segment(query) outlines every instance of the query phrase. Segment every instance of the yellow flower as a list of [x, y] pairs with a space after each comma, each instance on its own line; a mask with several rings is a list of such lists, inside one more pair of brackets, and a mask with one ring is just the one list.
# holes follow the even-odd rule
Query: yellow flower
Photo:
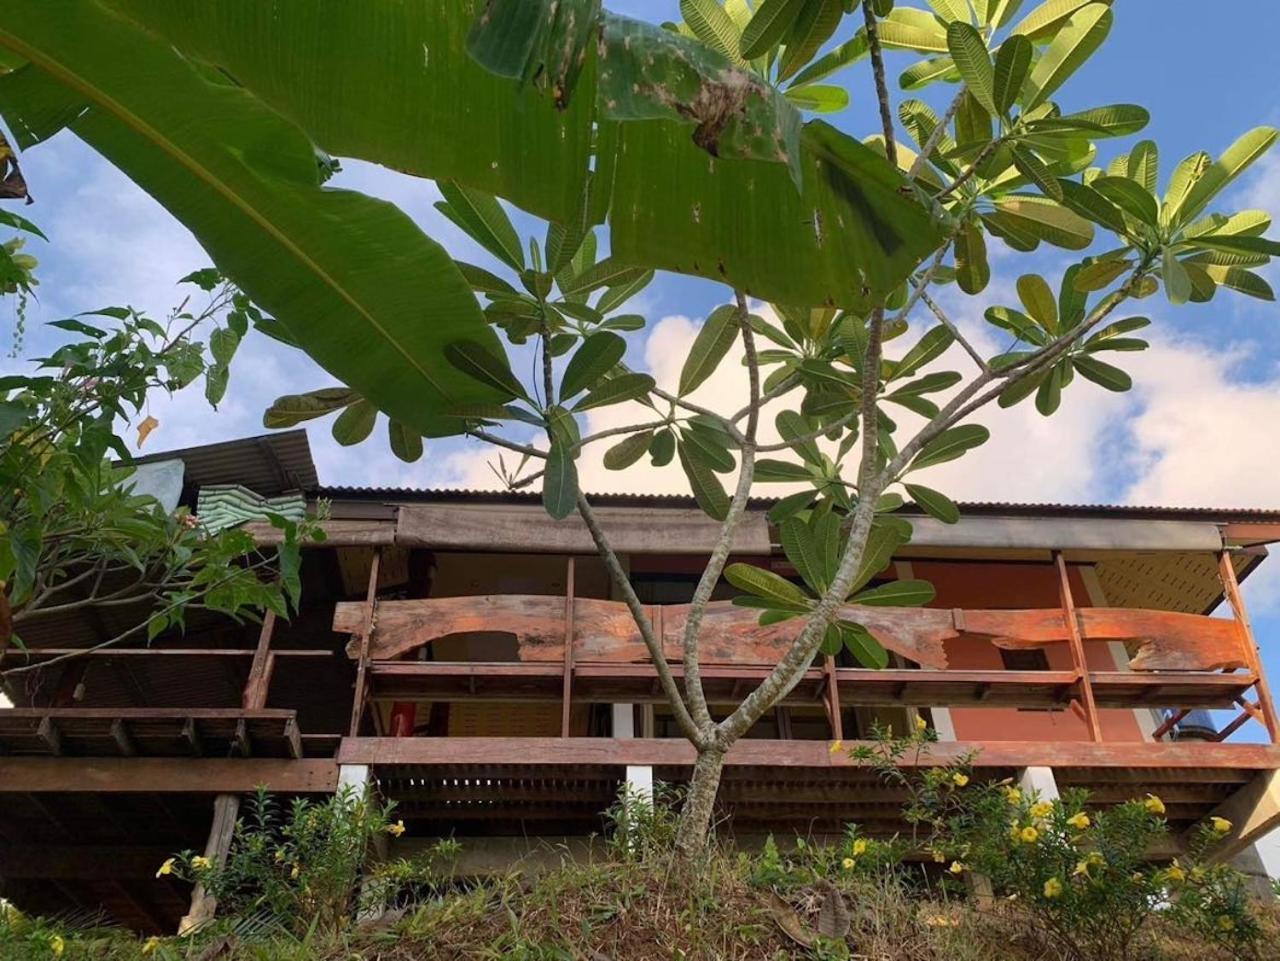
[[1220, 817], [1215, 816], [1210, 818], [1213, 831], [1218, 834], [1224, 835], [1230, 832], [1233, 826], [1230, 820]]
[[1140, 872], [1133, 872], [1131, 875], [1131, 880], [1135, 883], [1141, 883], [1144, 879], [1144, 875]]
[[928, 724], [926, 720], [922, 717], [918, 716], [916, 719], [916, 728], [918, 732], [923, 732], [927, 730]]
[[859, 856], [866, 853], [868, 846], [867, 840], [860, 838], [854, 841], [852, 848], [854, 856]]
[[292, 868], [290, 874], [290, 878], [294, 879], [298, 878], [300, 873], [300, 867], [295, 864]]
[[1073, 872], [1073, 877], [1083, 876], [1088, 877], [1089, 873], [1090, 865], [1087, 860], [1082, 860], [1077, 863]]
[[1226, 915], [1222, 915], [1217, 918], [1217, 927], [1223, 931], [1231, 931], [1235, 928], [1235, 924], [1232, 918]]
[[847, 870], [851, 870], [854, 868], [856, 861], [851, 857], [846, 857], [841, 861], [843, 869]]
[[1175, 858], [1166, 871], [1166, 876], [1169, 881], [1173, 883], [1182, 883], [1186, 878], [1186, 873]]
[[1021, 829], [1015, 822], [1010, 829], [1010, 836], [1013, 841], [1017, 842], [1021, 840]]
[[209, 858], [197, 855], [191, 859], [191, 866], [193, 870], [200, 871], [208, 869], [213, 865]]
[[843, 748], [843, 743], [840, 739], [832, 742], [829, 750], [832, 755], [839, 753]]
[[1066, 820], [1068, 825], [1079, 830], [1085, 830], [1091, 825], [1091, 821], [1088, 815], [1083, 812], [1079, 812]]
[[274, 859], [276, 863], [281, 863], [285, 860], [286, 854], [283, 848], [277, 848], [275, 852]]
[[1020, 840], [1028, 844], [1032, 844], [1036, 843], [1039, 837], [1039, 830], [1033, 826], [1025, 826], [1020, 833]]
[[952, 780], [956, 787], [964, 787], [969, 783], [970, 779], [968, 775], [960, 772], [953, 773]]
[[1166, 814], [1166, 809], [1162, 800], [1157, 796], [1149, 793], [1144, 801], [1144, 807], [1148, 813], [1159, 816]]
[[1033, 805], [1030, 809], [1030, 816], [1041, 819], [1046, 818], [1053, 812], [1053, 805], [1049, 802], [1042, 801]]
[[1017, 787], [1008, 786], [1004, 791], [1006, 799], [1010, 804], [1016, 804], [1020, 803], [1022, 796], [1021, 792]]
[[404, 834], [406, 829], [403, 820], [398, 820], [396, 823], [387, 825], [386, 832], [394, 837], [399, 837]]
[[940, 850], [932, 850], [932, 856], [934, 863], [943, 863], [945, 860], [945, 854]]
[[1043, 890], [1044, 897], [1051, 899], [1059, 897], [1063, 891], [1063, 884], [1058, 878], [1054, 877], [1049, 879], [1044, 883]]
[[164, 861], [157, 871], [155, 876], [158, 878], [172, 873], [175, 862], [175, 858], [169, 858]]
[[953, 926], [956, 922], [949, 918], [941, 915], [937, 915], [926, 918], [925, 922], [926, 926], [933, 927], [946, 927]]
[[1203, 867], [1198, 866], [1192, 869], [1190, 876], [1192, 880], [1198, 882], [1204, 880], [1206, 872]]
[[146, 939], [141, 948], [141, 955], [146, 956], [152, 954], [160, 947], [160, 937], [153, 936]]
[[966, 869], [962, 863], [958, 861], [953, 861], [948, 869], [950, 873], [957, 876], [963, 874]]

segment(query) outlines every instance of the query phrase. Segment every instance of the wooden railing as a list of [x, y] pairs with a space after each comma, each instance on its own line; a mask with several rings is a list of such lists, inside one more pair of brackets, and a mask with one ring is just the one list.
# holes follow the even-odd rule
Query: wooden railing
[[[1276, 741], [1276, 716], [1228, 557], [1221, 564], [1224, 591], [1236, 616], [1228, 619], [1164, 611], [1074, 606], [1064, 561], [1055, 554], [1063, 606], [1049, 609], [989, 610], [845, 606], [840, 616], [862, 624], [882, 645], [919, 669], [878, 671], [835, 667], [830, 661], [809, 671], [785, 703], [825, 703], [837, 738], [841, 704], [1069, 708], [1082, 716], [1094, 741], [1102, 740], [1098, 711], [1106, 708], [1167, 707], [1180, 711], [1158, 733], [1164, 736], [1190, 708], [1240, 708], [1240, 714], [1225, 728], [1224, 737], [1256, 717]], [[347, 652], [360, 666], [352, 735], [357, 735], [368, 683], [377, 698], [530, 700], [563, 702], [562, 734], [568, 736], [570, 702], [638, 703], [663, 701], [652, 662], [630, 612], [623, 602], [570, 596], [490, 595], [378, 601], [371, 592], [365, 602], [337, 604], [333, 629], [353, 635]], [[802, 618], [762, 627], [754, 610], [718, 601], [708, 606], [699, 636], [702, 680], [709, 702], [733, 703], [766, 677], [802, 627]], [[946, 642], [961, 638], [985, 638], [995, 647], [1012, 650], [1068, 648], [1072, 667], [1067, 671], [954, 671], [948, 664]], [[480, 632], [514, 635], [518, 661], [495, 663], [402, 660], [406, 656], [447, 636]], [[682, 679], [680, 642], [688, 614], [688, 605], [649, 605], [646, 611], [678, 681]], [[1127, 671], [1095, 670], [1087, 662], [1086, 643], [1123, 641], [1131, 653]]]

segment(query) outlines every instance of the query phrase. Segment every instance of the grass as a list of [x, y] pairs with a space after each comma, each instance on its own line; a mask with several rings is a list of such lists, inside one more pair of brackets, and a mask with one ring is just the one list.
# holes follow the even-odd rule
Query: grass
[[[569, 862], [538, 876], [513, 873], [442, 891], [376, 919], [333, 932], [314, 931], [300, 937], [262, 919], [226, 919], [189, 939], [166, 939], [148, 944], [125, 932], [48, 924], [17, 917], [0, 923], [0, 957], [7, 961], [43, 961], [57, 956], [53, 936], [62, 937], [62, 961], [340, 961], [697, 961], [840, 961], [1057, 961], [1052, 949], [1041, 940], [1014, 903], [1000, 902], [981, 910], [971, 900], [922, 885], [909, 868], [896, 873], [875, 872], [795, 884], [778, 884], [762, 871], [763, 859], [718, 847], [697, 865], [676, 861], [655, 844], [653, 851], [606, 850], [588, 863]], [[1158, 924], [1131, 961], [1228, 961], [1229, 954], [1164, 933]], [[1280, 918], [1273, 905], [1265, 907], [1269, 945], [1280, 937]], [[842, 929], [841, 907], [847, 912], [848, 930], [843, 937], [822, 938], [817, 931]]]

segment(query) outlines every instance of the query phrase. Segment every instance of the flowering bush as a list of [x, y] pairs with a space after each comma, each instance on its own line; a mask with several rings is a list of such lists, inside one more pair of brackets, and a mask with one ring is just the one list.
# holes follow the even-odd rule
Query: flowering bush
[[388, 861], [367, 871], [362, 904], [358, 882], [370, 847], [380, 838], [401, 836], [406, 831], [402, 820], [392, 820], [393, 804], [385, 805], [346, 786], [325, 802], [298, 798], [283, 814], [274, 798], [261, 788], [247, 803], [247, 814], [238, 821], [226, 864], [219, 867], [203, 856], [187, 851], [165, 861], [157, 872], [201, 883], [218, 901], [220, 914], [244, 916], [265, 914], [296, 931], [344, 928], [358, 909], [375, 910], [390, 902], [398, 889], [424, 877], [433, 858], [452, 852], [452, 845], [436, 845], [423, 863], [403, 860]]
[[1221, 818], [1212, 818], [1198, 829], [1185, 857], [1161, 867], [1152, 864], [1151, 854], [1169, 834], [1163, 800], [1151, 794], [1102, 810], [1087, 810], [1088, 792], [1074, 791], [1048, 800], [1009, 781], [972, 783], [972, 756], [936, 768], [927, 766], [927, 754], [937, 735], [920, 722], [912, 733], [895, 738], [891, 729], [874, 729], [873, 742], [850, 752], [908, 794], [904, 815], [913, 828], [912, 845], [947, 863], [950, 876], [981, 875], [1012, 909], [1021, 912], [1039, 936], [1074, 961], [1125, 961], [1157, 912], [1171, 924], [1243, 957], [1257, 957], [1261, 931], [1249, 904], [1244, 876], [1227, 865], [1211, 863], [1207, 856], [1233, 825]]

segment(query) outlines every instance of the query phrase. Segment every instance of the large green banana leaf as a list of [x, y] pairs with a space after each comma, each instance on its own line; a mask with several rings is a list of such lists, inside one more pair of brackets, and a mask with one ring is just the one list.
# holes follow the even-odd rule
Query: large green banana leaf
[[496, 399], [493, 393], [457, 371], [442, 358], [444, 345], [467, 337], [499, 348], [463, 276], [445, 251], [394, 206], [357, 193], [320, 187], [316, 152], [303, 132], [257, 101], [247, 90], [205, 79], [169, 47], [90, 0], [0, 1], [0, 45], [28, 64], [0, 81], [0, 111], [23, 143], [49, 136], [62, 120], [168, 208], [193, 233], [225, 273], [282, 322], [296, 341], [322, 366], [399, 421], [429, 435], [447, 430], [440, 413], [455, 405]]
[[785, 164], [715, 158], [692, 142], [695, 125], [656, 120], [613, 122], [597, 111], [595, 57], [589, 58], [562, 113], [530, 86], [488, 73], [468, 58], [464, 42], [481, 5], [478, 0], [434, 0], [408, 3], [313, 0], [105, 0], [190, 55], [218, 67], [304, 128], [322, 148], [335, 155], [360, 157], [418, 175], [451, 180], [497, 194], [540, 216], [568, 223], [580, 209], [595, 124], [600, 130], [595, 169], [604, 173], [592, 193], [617, 187], [592, 201], [597, 216], [607, 207], [615, 254], [640, 264], [713, 277], [774, 302], [861, 307], [866, 295], [889, 293], [939, 241], [942, 234], [905, 190], [905, 179], [884, 160], [833, 128], [807, 129], [800, 146], [803, 192], [797, 191]]

